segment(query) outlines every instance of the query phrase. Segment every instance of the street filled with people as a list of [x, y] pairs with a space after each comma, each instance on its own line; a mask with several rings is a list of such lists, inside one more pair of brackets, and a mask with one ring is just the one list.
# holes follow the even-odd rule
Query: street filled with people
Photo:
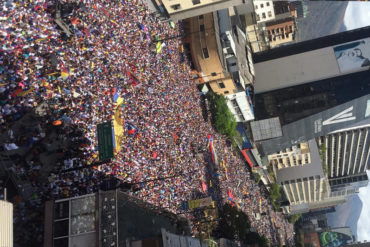
[[[148, 9], [145, 2], [138, 0], [111, 0], [60, 1], [62, 5], [61, 18], [73, 35], [68, 35], [54, 20], [58, 7], [54, 1], [39, 0], [27, 1], [15, 1], [7, 0], [0, 4], [0, 120], [3, 142], [1, 154], [9, 154], [17, 161], [9, 170], [23, 179], [29, 179], [34, 190], [32, 203], [41, 204], [40, 199], [47, 200], [81, 195], [97, 191], [101, 182], [107, 177], [114, 177], [124, 182], [138, 184], [131, 194], [147, 202], [164, 208], [175, 213], [183, 213], [182, 202], [192, 199], [195, 192], [209, 193], [209, 189], [221, 191], [220, 203], [232, 203], [249, 215], [253, 227], [275, 245], [281, 244], [280, 235], [290, 242], [294, 237], [294, 230], [283, 215], [273, 211], [267, 194], [251, 177], [245, 161], [234, 152], [223, 136], [215, 132], [210, 122], [203, 119], [198, 88], [192, 79], [189, 63], [184, 57], [181, 37], [183, 33], [181, 22], [160, 22]], [[114, 158], [105, 164], [99, 163], [97, 125], [113, 119], [119, 122], [124, 130]], [[212, 136], [218, 162], [213, 164], [218, 172], [210, 175], [209, 162], [208, 135]], [[37, 110], [44, 115], [26, 121], [32, 125], [15, 130], [15, 124]], [[54, 157], [52, 166], [48, 171], [47, 164], [50, 157]], [[212, 184], [210, 177], [216, 176], [220, 184]], [[257, 219], [255, 212], [262, 213], [261, 217]], [[43, 182], [42, 176], [48, 177]]]

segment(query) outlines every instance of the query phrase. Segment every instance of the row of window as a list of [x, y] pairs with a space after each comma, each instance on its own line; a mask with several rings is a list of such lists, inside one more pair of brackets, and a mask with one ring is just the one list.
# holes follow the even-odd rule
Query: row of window
[[[266, 13], [264, 12], [261, 14], [262, 18], [262, 19], [266, 19]], [[268, 17], [272, 17], [272, 12], [270, 11], [267, 12]], [[261, 18], [259, 14], [256, 15], [257, 21], [261, 20]]]
[[[180, 10], [181, 8], [181, 4], [176, 4], [169, 6], [174, 10]], [[201, 3], [200, 0], [192, 0], [193, 5], [196, 5]]]
[[[262, 3], [258, 6], [259, 5], [255, 5], [255, 9], [258, 9], [260, 5], [260, 8], [264, 8], [264, 4]], [[266, 5], [266, 7], [269, 7], [270, 6], [270, 2], [267, 2]]]

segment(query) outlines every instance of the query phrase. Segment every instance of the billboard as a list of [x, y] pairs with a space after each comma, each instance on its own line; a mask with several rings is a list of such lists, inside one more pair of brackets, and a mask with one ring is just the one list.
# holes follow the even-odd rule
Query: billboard
[[108, 122], [102, 123], [97, 125], [98, 146], [99, 154], [99, 160], [104, 161], [114, 157], [113, 148], [113, 140], [112, 125], [110, 121]]
[[369, 94], [343, 104], [330, 108], [326, 110], [302, 119], [285, 125], [282, 128], [283, 136], [267, 140], [260, 141], [258, 144], [259, 150], [262, 154], [266, 155], [278, 152], [282, 150], [318, 137], [327, 135], [331, 132], [360, 125], [370, 124], [370, 94]]
[[319, 236], [320, 240], [320, 243], [322, 247], [336, 247], [348, 245], [346, 244], [352, 242], [352, 237], [346, 234], [338, 232], [330, 231], [332, 232], [321, 232]]
[[360, 40], [337, 46], [333, 47], [335, 55], [340, 71], [340, 72], [344, 73], [365, 67], [370, 66], [370, 38]]

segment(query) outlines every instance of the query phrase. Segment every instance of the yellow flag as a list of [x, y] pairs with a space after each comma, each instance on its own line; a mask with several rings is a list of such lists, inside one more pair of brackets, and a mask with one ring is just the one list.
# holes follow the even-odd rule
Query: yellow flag
[[161, 42], [157, 42], [156, 47], [156, 52], [157, 54], [161, 52], [162, 48], [162, 43]]

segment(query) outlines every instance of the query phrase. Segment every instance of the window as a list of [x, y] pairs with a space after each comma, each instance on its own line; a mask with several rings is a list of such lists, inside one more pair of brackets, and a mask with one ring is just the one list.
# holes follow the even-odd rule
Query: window
[[258, 13], [256, 16], [256, 20], [259, 21], [260, 19], [260, 15]]
[[202, 48], [203, 56], [205, 58], [209, 58], [209, 56], [208, 49], [206, 48]]
[[216, 72], [212, 72], [211, 75], [212, 76], [216, 76], [218, 74]]
[[263, 8], [264, 6], [264, 4], [260, 4], [260, 7]]
[[202, 23], [199, 27], [200, 31], [203, 32], [204, 32], [205, 28], [203, 24]]
[[225, 88], [225, 86], [223, 82], [222, 82], [217, 85], [221, 88]]
[[267, 7], [271, 5], [270, 4], [268, 1], [266, 4]]
[[205, 16], [202, 15], [198, 16], [198, 19], [204, 19], [204, 17]]
[[181, 5], [179, 4], [174, 4], [176, 5], [171, 5], [171, 7], [173, 10], [177, 10], [181, 9]]
[[272, 12], [270, 11], [268, 11], [268, 17], [272, 17]]
[[255, 9], [258, 9], [258, 5], [255, 5]]
[[262, 13], [262, 18], [265, 19], [266, 18], [266, 14], [264, 13]]
[[224, 94], [229, 94], [229, 91], [224, 91]]
[[200, 4], [200, 0], [192, 0], [193, 5]]

